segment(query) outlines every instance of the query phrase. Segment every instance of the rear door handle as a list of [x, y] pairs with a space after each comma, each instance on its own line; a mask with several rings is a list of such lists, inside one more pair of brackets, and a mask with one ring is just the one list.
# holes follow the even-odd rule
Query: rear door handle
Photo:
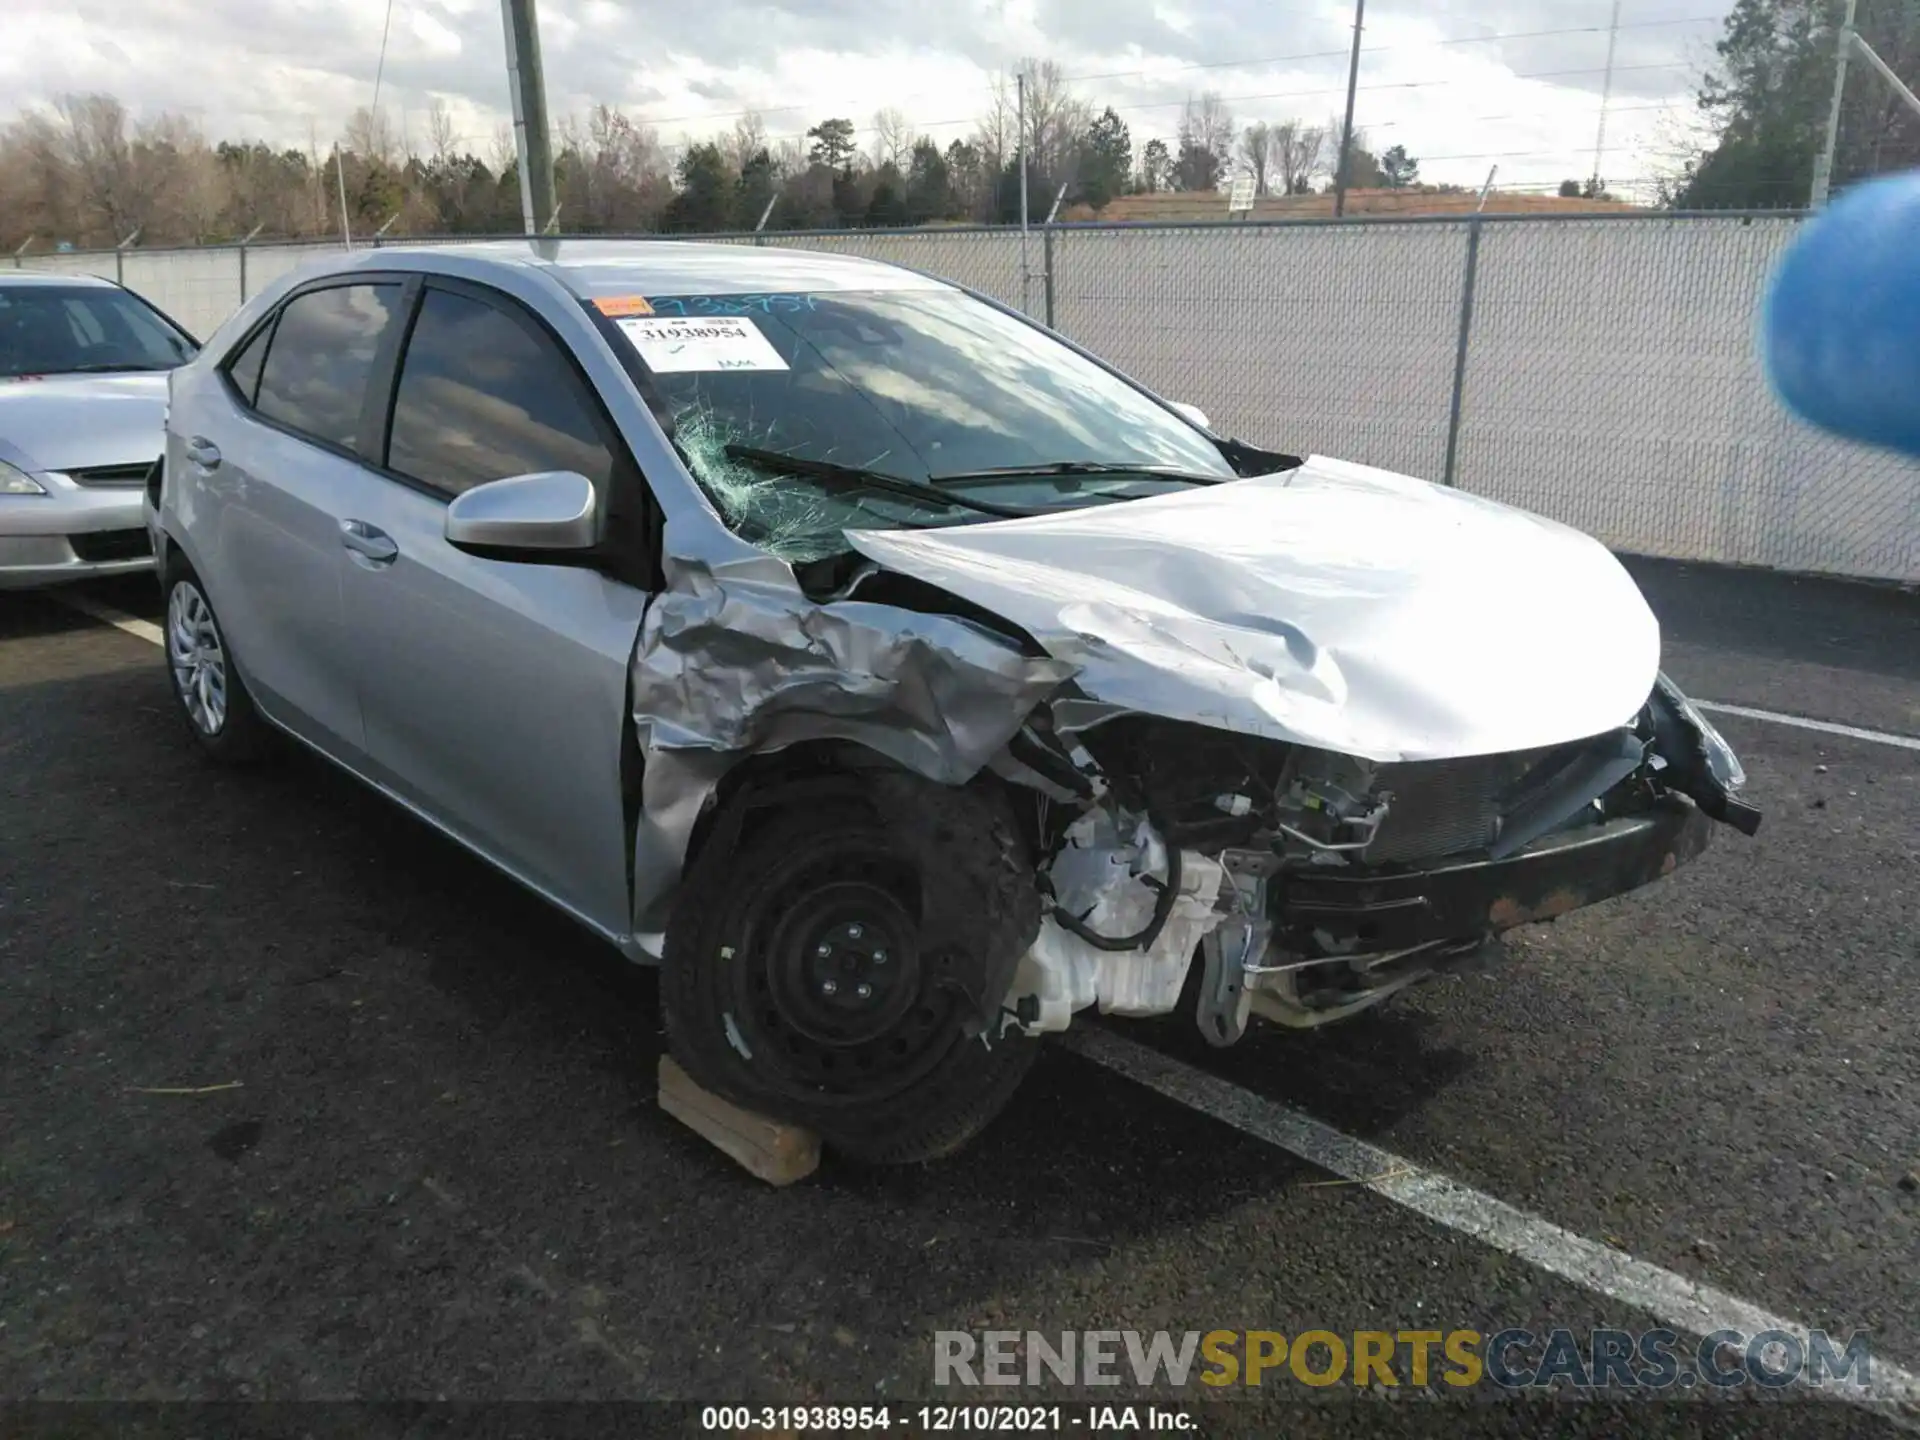
[[378, 565], [390, 564], [399, 554], [398, 544], [383, 531], [365, 521], [350, 518], [340, 521], [342, 542], [345, 548]]
[[209, 440], [196, 436], [187, 441], [185, 448], [186, 457], [195, 465], [206, 470], [213, 470], [221, 464], [222, 458], [219, 448]]

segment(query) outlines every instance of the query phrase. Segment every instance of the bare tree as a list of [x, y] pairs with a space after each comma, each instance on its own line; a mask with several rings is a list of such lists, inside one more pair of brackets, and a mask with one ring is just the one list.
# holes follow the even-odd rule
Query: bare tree
[[1202, 94], [1197, 101], [1189, 100], [1187, 108], [1188, 123], [1195, 135], [1224, 162], [1232, 153], [1234, 134], [1233, 115], [1218, 93], [1209, 91]]
[[732, 130], [721, 142], [721, 149], [731, 168], [737, 173], [744, 169], [755, 156], [769, 147], [765, 122], [757, 112], [749, 111], [737, 119]]
[[498, 176], [517, 164], [517, 143], [511, 124], [503, 121], [497, 124], [494, 131], [487, 158], [490, 170]]
[[449, 109], [441, 97], [435, 96], [429, 109], [428, 130], [433, 159], [444, 162], [451, 157], [459, 141]]
[[111, 234], [110, 244], [118, 241], [139, 224], [145, 197], [140, 195], [125, 108], [117, 98], [106, 94], [64, 95], [55, 104], [64, 125], [58, 152], [74, 184], [79, 212], [75, 217], [92, 236]]
[[112, 246], [138, 230], [150, 244], [217, 238], [225, 232], [244, 165], [255, 153], [273, 159], [266, 146], [228, 146], [217, 157], [195, 125], [178, 115], [163, 114], [143, 124], [134, 124], [120, 101], [109, 94], [63, 95], [49, 111], [27, 111], [0, 130], [0, 237], [13, 237], [8, 249], [35, 235], [88, 248]]
[[391, 166], [398, 157], [399, 147], [384, 109], [376, 113], [366, 107], [359, 107], [350, 117], [345, 128], [344, 143], [347, 150], [356, 155]]
[[983, 163], [990, 172], [996, 174], [1010, 162], [1018, 144], [1017, 125], [1018, 112], [1014, 81], [1002, 73], [992, 81], [990, 106], [977, 123], [974, 142], [980, 152]]
[[[1368, 131], [1356, 125], [1351, 138], [1351, 150], [1348, 159], [1348, 185], [1351, 190], [1381, 187], [1383, 180], [1378, 158], [1370, 148]], [[1337, 177], [1339, 169], [1342, 123], [1337, 117], [1329, 120], [1326, 130], [1324, 172], [1331, 179]]]
[[876, 168], [890, 164], [902, 172], [906, 168], [917, 134], [905, 115], [898, 108], [888, 107], [875, 112], [872, 123], [873, 139], [872, 159]]
[[1262, 197], [1268, 193], [1268, 176], [1274, 168], [1276, 129], [1265, 121], [1251, 123], [1241, 132], [1240, 155], [1246, 167], [1252, 174], [1255, 184], [1255, 194]]
[[[507, 124], [469, 137], [457, 133], [458, 100], [430, 96], [425, 125], [394, 129], [406, 111], [360, 109], [345, 120], [312, 124], [308, 144], [278, 149], [262, 139], [226, 138], [215, 147], [190, 120], [167, 115], [137, 123], [115, 96], [80, 94], [0, 122], [0, 240], [13, 247], [32, 234], [85, 247], [110, 246], [138, 227], [149, 245], [219, 239], [262, 225], [283, 236], [339, 233], [337, 157], [356, 234], [397, 215], [406, 228], [471, 231], [511, 227], [517, 219], [514, 136]], [[1056, 186], [1082, 176], [1091, 195], [1139, 163], [1148, 188], [1222, 186], [1237, 152], [1261, 193], [1304, 188], [1327, 165], [1320, 128], [1258, 121], [1239, 129], [1219, 95], [1199, 95], [1186, 105], [1175, 151], [1171, 137], [1133, 156], [1117, 117], [1095, 117], [1054, 61], [1029, 57], [999, 76], [975, 136], [940, 147], [939, 212], [1004, 215], [1011, 162], [1023, 150], [1032, 168], [1034, 213], [1044, 216]], [[779, 193], [785, 223], [857, 223], [877, 213], [874, 170], [896, 165], [903, 175], [935, 170], [902, 111], [886, 107], [872, 116], [869, 157], [856, 146], [850, 119], [823, 121], [808, 138], [832, 128], [840, 140], [831, 176], [814, 173], [804, 139], [769, 136], [760, 116], [748, 114], [721, 134], [691, 135], [670, 151], [654, 131], [603, 105], [556, 123], [565, 214], [583, 227], [637, 231], [657, 228], [681, 187], [674, 162], [700, 154], [707, 174], [750, 175], [751, 197], [737, 183], [720, 198], [729, 217], [752, 219], [765, 195]], [[896, 208], [904, 187], [895, 182], [883, 199]], [[338, 144], [320, 145], [322, 129], [340, 134]], [[1375, 172], [1362, 165], [1354, 183]]]
[[1094, 116], [1090, 105], [1072, 94], [1061, 66], [1055, 60], [1022, 60], [1018, 73], [1025, 76], [1026, 141], [1034, 168], [1055, 183], [1071, 178], [1081, 139]]
[[1325, 167], [1327, 156], [1326, 132], [1323, 127], [1307, 125], [1297, 120], [1288, 120], [1273, 128], [1272, 144], [1274, 169], [1285, 194], [1300, 194], [1308, 192], [1316, 175]]
[[216, 160], [197, 126], [179, 116], [167, 114], [137, 129], [132, 156], [142, 211], [137, 221], [158, 239], [202, 241], [217, 233], [226, 196]]
[[1013, 163], [1021, 146], [1019, 82], [1024, 78], [1025, 148], [1028, 167], [1042, 188], [1073, 179], [1083, 139], [1093, 117], [1092, 107], [1071, 92], [1063, 69], [1055, 60], [1023, 59], [1012, 73], [995, 76], [990, 107], [977, 126], [973, 142], [987, 176], [997, 176]]
[[67, 159], [63, 133], [44, 112], [25, 112], [0, 136], [0, 226], [10, 250], [32, 236], [82, 239], [79, 189]]
[[1196, 99], [1189, 99], [1185, 107], [1178, 132], [1179, 148], [1175, 161], [1176, 180], [1181, 189], [1193, 191], [1216, 189], [1224, 177], [1234, 146], [1234, 127], [1231, 112], [1216, 92], [1206, 92]]
[[671, 195], [670, 168], [657, 134], [651, 127], [636, 125], [616, 108], [601, 103], [589, 115], [584, 140], [571, 142], [579, 157], [569, 178], [567, 203], [580, 222], [592, 228], [615, 230], [641, 230], [653, 228]]
[[784, 179], [804, 174], [808, 167], [806, 148], [803, 137], [788, 134], [775, 141], [770, 150], [775, 175]]

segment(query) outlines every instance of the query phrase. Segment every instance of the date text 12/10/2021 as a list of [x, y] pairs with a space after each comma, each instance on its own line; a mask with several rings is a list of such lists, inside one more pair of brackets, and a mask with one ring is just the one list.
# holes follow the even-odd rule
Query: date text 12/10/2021
[[708, 1406], [701, 1409], [701, 1430], [713, 1432], [749, 1432], [768, 1433], [886, 1431], [898, 1428], [913, 1434], [956, 1433], [1189, 1433], [1199, 1431], [1198, 1419], [1184, 1409], [1152, 1405], [1104, 1404], [1070, 1405], [900, 1404], [856, 1406]]

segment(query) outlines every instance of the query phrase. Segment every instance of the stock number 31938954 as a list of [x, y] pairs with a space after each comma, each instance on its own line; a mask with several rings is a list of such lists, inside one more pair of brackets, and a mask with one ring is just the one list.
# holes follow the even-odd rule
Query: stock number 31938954
[[891, 1430], [896, 1424], [917, 1433], [971, 1432], [975, 1433], [1058, 1432], [1063, 1426], [1062, 1407], [986, 1405], [856, 1406], [815, 1405], [811, 1406], [706, 1406], [701, 1411], [701, 1429], [711, 1431], [813, 1431], [817, 1432]]

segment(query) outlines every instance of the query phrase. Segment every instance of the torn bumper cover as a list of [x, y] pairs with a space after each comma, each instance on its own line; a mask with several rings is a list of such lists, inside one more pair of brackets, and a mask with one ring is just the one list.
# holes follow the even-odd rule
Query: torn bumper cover
[[1289, 874], [1269, 888], [1269, 904], [1276, 942], [1288, 952], [1306, 956], [1346, 957], [1405, 950], [1437, 940], [1483, 937], [1532, 921], [1547, 920], [1648, 884], [1696, 857], [1706, 848], [1714, 821], [1685, 798], [1670, 795], [1649, 812], [1547, 837], [1504, 859], [1468, 862], [1396, 874], [1344, 874], [1320, 869]]
[[[1381, 767], [1334, 824], [1365, 832], [1353, 842], [1314, 837], [1284, 823], [1228, 842], [1210, 855], [1179, 849], [1183, 863], [1165, 868], [1180, 896], [1171, 914], [1190, 918], [1130, 952], [1085, 945], [1050, 919], [1022, 964], [1007, 1008], [1030, 1033], [1064, 1029], [1077, 1008], [1138, 1015], [1173, 1010], [1197, 964], [1192, 1017], [1211, 1044], [1232, 1044], [1256, 1013], [1290, 1026], [1315, 1026], [1344, 1017], [1455, 964], [1502, 930], [1559, 916], [1651, 884], [1704, 852], [1717, 821], [1753, 833], [1760, 816], [1736, 794], [1745, 778], [1730, 747], [1663, 675], [1635, 724], [1561, 747], [1544, 757], [1492, 757], [1436, 767]], [[1208, 827], [1190, 818], [1162, 836], [1142, 821], [1129, 842], [1124, 813], [1096, 827], [1083, 818], [1044, 872], [1063, 905], [1105, 935], [1131, 933], [1153, 902], [1157, 854]], [[1525, 774], [1482, 807], [1478, 786], [1514, 767]], [[1251, 813], [1249, 796], [1220, 795], [1219, 808], [1230, 814]], [[1211, 914], [1193, 912], [1202, 893], [1217, 897]]]

